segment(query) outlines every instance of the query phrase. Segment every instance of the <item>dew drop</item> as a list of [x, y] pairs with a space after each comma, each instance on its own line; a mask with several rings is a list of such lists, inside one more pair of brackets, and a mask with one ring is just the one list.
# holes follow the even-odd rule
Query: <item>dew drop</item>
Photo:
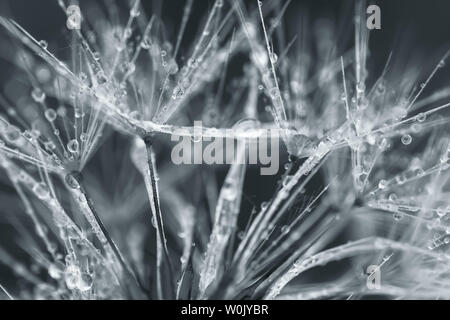
[[77, 266], [71, 265], [70, 265], [65, 269], [64, 274], [64, 278], [66, 285], [68, 289], [72, 290], [77, 288], [80, 276], [80, 270]]
[[65, 176], [66, 185], [67, 184], [70, 188], [75, 189], [80, 189], [80, 185], [78, 181], [72, 173], [70, 173]]
[[401, 212], [395, 212], [393, 215], [394, 220], [399, 221], [403, 218], [404, 214]]
[[157, 228], [157, 222], [155, 217], [153, 216], [152, 215], [151, 222], [152, 226], [155, 228]]
[[42, 103], [45, 100], [46, 96], [44, 92], [44, 91], [39, 88], [34, 88], [32, 91], [31, 95], [34, 101], [38, 103]]
[[140, 11], [137, 9], [134, 8], [130, 10], [130, 16], [133, 17], [138, 17], [140, 15]]
[[97, 61], [100, 60], [100, 53], [96, 51], [95, 53], [94, 51], [92, 55], [94, 59], [95, 60]]
[[78, 280], [76, 284], [77, 289], [83, 292], [88, 291], [92, 288], [93, 283], [93, 279], [92, 276], [87, 273], [83, 273], [78, 277], [77, 281]]
[[386, 180], [382, 179], [383, 180], [380, 180], [378, 185], [379, 189], [385, 189], [387, 187], [388, 183]]
[[45, 183], [36, 183], [33, 187], [33, 189], [32, 189], [36, 196], [41, 200], [45, 200], [49, 198], [49, 192], [47, 187]]
[[39, 45], [44, 49], [47, 49], [48, 45], [47, 41], [43, 40], [39, 41]]
[[124, 32], [124, 38], [127, 39], [131, 37], [132, 33], [132, 32], [131, 28], [126, 28]]
[[105, 72], [98, 72], [96, 75], [96, 79], [98, 84], [101, 85], [107, 82], [107, 79], [104, 73]]
[[391, 193], [389, 196], [389, 200], [394, 202], [395, 201], [399, 198], [398, 197], [395, 193]]
[[380, 83], [377, 87], [377, 91], [379, 94], [383, 94], [385, 92], [386, 88], [384, 84], [382, 83]]
[[142, 120], [142, 116], [139, 111], [135, 110], [129, 113], [129, 117], [135, 120]]
[[289, 226], [286, 226], [286, 225], [281, 228], [281, 233], [285, 235], [289, 233], [290, 231], [290, 230]]
[[234, 200], [236, 197], [236, 191], [231, 187], [224, 187], [221, 192], [221, 194], [225, 200], [230, 201]]
[[79, 143], [77, 139], [71, 139], [67, 144], [68, 151], [72, 153], [77, 153], [79, 150]]
[[365, 82], [360, 81], [357, 85], [356, 88], [359, 93], [360, 93], [364, 92], [366, 87], [364, 83]]
[[81, 133], [80, 135], [80, 139], [82, 142], [86, 142], [87, 141], [87, 137], [86, 133]]
[[171, 60], [168, 67], [168, 72], [171, 76], [172, 75], [176, 74], [179, 70], [178, 64], [174, 61], [176, 60]]
[[150, 49], [151, 48], [151, 44], [149, 39], [145, 38], [144, 38], [141, 43], [142, 44], [140, 44], [143, 49], [146, 50]]
[[57, 114], [54, 109], [47, 109], [44, 114], [45, 114], [46, 119], [50, 122], [52, 122], [56, 120]]
[[405, 136], [404, 134], [401, 138], [401, 142], [405, 145], [409, 145], [412, 141], [412, 139], [411, 135], [407, 134]]
[[446, 215], [446, 210], [445, 208], [441, 206], [442, 207], [438, 207], [436, 211], [436, 212], [439, 217], [442, 217]]
[[272, 64], [273, 62], [273, 64], [277, 62], [278, 58], [277, 54], [273, 52], [269, 54], [269, 57]]
[[49, 274], [52, 278], [57, 280], [61, 278], [62, 276], [63, 271], [57, 263], [52, 263], [48, 268], [48, 272]]
[[18, 141], [21, 135], [20, 130], [15, 126], [12, 125], [8, 126], [5, 133], [5, 137], [7, 141], [12, 143]]
[[274, 99], [278, 97], [279, 97], [280, 94], [278, 88], [276, 87], [274, 87], [270, 89], [269, 92], [270, 96]]
[[424, 113], [420, 113], [416, 116], [416, 120], [419, 122], [424, 122], [426, 119], [426, 114]]

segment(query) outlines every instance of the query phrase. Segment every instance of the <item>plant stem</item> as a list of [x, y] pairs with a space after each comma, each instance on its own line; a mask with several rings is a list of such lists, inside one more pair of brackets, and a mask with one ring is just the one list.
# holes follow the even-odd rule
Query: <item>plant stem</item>
[[173, 281], [173, 270], [167, 246], [167, 242], [164, 231], [164, 228], [160, 205], [156, 174], [156, 167], [154, 163], [152, 146], [153, 140], [152, 135], [145, 135], [143, 138], [146, 148], [147, 154], [147, 174], [144, 173], [144, 178], [147, 188], [152, 214], [155, 224], [157, 235], [157, 285], [159, 298], [163, 298], [162, 269], [162, 263], [165, 261], [168, 267], [168, 274], [170, 285], [170, 297], [175, 297]]
[[[135, 284], [136, 284], [140, 291], [137, 295], [141, 295], [145, 290], [140, 284], [136, 276], [129, 267], [124, 260], [122, 255], [110, 236], [96, 210], [93, 201], [89, 196], [84, 185], [82, 175], [79, 171], [75, 171], [70, 173], [77, 182], [79, 186], [80, 191], [84, 197], [87, 205], [97, 225], [95, 228], [99, 228], [114, 256], [116, 258], [127, 277], [131, 278]], [[124, 287], [129, 291], [129, 285]], [[89, 221], [91, 224], [93, 222]]]

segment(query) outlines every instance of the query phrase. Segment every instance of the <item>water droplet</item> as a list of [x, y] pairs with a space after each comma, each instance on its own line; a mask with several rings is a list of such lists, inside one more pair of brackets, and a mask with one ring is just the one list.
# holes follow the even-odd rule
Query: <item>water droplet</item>
[[420, 168], [416, 168], [414, 171], [414, 174], [419, 177], [423, 176], [425, 172], [424, 171], [423, 169], [419, 167]]
[[96, 75], [96, 79], [98, 84], [101, 85], [107, 82], [107, 79], [105, 74], [103, 73], [105, 72], [98, 72]]
[[284, 187], [288, 186], [288, 185], [291, 180], [291, 176], [287, 176], [282, 180], [282, 184]]
[[379, 189], [385, 189], [387, 187], [388, 183], [386, 180], [382, 179], [383, 180], [380, 180], [378, 185]]
[[145, 50], [147, 50], [151, 48], [151, 44], [150, 39], [149, 40], [146, 36], [142, 41], [141, 43], [141, 47]]
[[48, 272], [49, 274], [52, 278], [57, 280], [61, 278], [63, 273], [63, 269], [59, 266], [63, 264], [61, 263], [52, 263], [48, 268]]
[[43, 90], [42, 90], [39, 88], [34, 88], [32, 91], [31, 95], [34, 101], [38, 102], [36, 103], [41, 103], [45, 100], [46, 96], [46, 95]]
[[405, 145], [409, 145], [412, 141], [412, 139], [411, 135], [407, 134], [405, 136], [404, 134], [401, 138], [401, 142]]
[[391, 193], [389, 196], [389, 200], [391, 201], [395, 201], [399, 198], [398, 197], [395, 193]]
[[55, 149], [56, 147], [53, 141], [49, 140], [50, 141], [44, 142], [44, 146], [46, 150], [51, 151]]
[[88, 79], [88, 75], [86, 73], [82, 72], [80, 72], [79, 77], [79, 78], [82, 82], [86, 82]]
[[77, 153], [79, 150], [79, 143], [77, 139], [71, 139], [67, 144], [68, 151], [72, 153]]
[[47, 41], [43, 40], [39, 41], [39, 45], [44, 49], [47, 49], [48, 45]]
[[55, 120], [57, 116], [57, 114], [54, 109], [47, 109], [44, 114], [45, 114], [46, 119], [50, 122], [56, 121]]
[[142, 120], [142, 114], [140, 114], [140, 112], [136, 110], [129, 112], [129, 117], [135, 120]]
[[290, 230], [289, 226], [286, 226], [286, 225], [281, 228], [281, 233], [285, 235], [289, 233], [290, 231]]
[[278, 58], [277, 54], [273, 52], [269, 54], [269, 57], [272, 64], [273, 62], [273, 64], [277, 62]]
[[124, 32], [124, 38], [127, 39], [131, 37], [132, 33], [132, 32], [131, 28], [126, 28]]
[[152, 215], [151, 222], [152, 226], [155, 228], [157, 228], [157, 222], [155, 217], [153, 216]]
[[403, 218], [404, 214], [405, 213], [399, 212], [395, 212], [393, 215], [394, 220], [399, 221]]
[[436, 212], [439, 217], [442, 217], [446, 215], [446, 211], [445, 207], [440, 206], [440, 207], [437, 208]]
[[140, 11], [138, 9], [134, 8], [133, 7], [130, 11], [130, 16], [133, 17], [138, 17], [140, 15]]
[[70, 173], [65, 176], [65, 180], [68, 186], [73, 189], [79, 189], [80, 187], [80, 185], [78, 181], [72, 173]]
[[76, 289], [78, 285], [81, 272], [79, 268], [77, 266], [73, 265], [68, 265], [64, 272], [64, 279], [67, 287], [71, 290]]
[[20, 129], [15, 126], [11, 125], [9, 126], [8, 126], [5, 133], [5, 137], [7, 141], [12, 143], [17, 141], [20, 138], [21, 134]]
[[45, 183], [41, 182], [42, 183], [36, 183], [33, 187], [33, 189], [32, 189], [36, 196], [41, 200], [45, 200], [49, 198], [49, 193], [47, 185]]
[[426, 114], [424, 113], [420, 113], [416, 116], [416, 120], [419, 122], [424, 122], [426, 119]]
[[277, 99], [275, 98], [279, 97], [280, 93], [277, 87], [274, 87], [270, 89], [269, 92], [270, 96], [274, 99]]
[[356, 88], [359, 93], [363, 93], [364, 92], [366, 87], [364, 82], [360, 81], [357, 85]]
[[92, 55], [95, 61], [96, 59], [96, 61], [100, 60], [101, 54], [100, 56], [100, 52], [96, 52], [98, 51], [94, 52], [93, 51]]
[[386, 86], [382, 83], [380, 83], [377, 87], [377, 91], [379, 94], [383, 94], [385, 92], [386, 88]]
[[80, 139], [82, 142], [86, 142], [87, 140], [87, 134], [85, 133], [81, 133], [80, 135]]
[[87, 273], [82, 273], [78, 278], [77, 284], [76, 285], [77, 289], [83, 292], [87, 291], [91, 289], [93, 284], [93, 280], [92, 276]]
[[231, 201], [235, 199], [236, 197], [236, 192], [234, 188], [230, 187], [227, 186], [227, 187], [222, 188], [221, 194], [225, 200]]
[[172, 75], [176, 74], [179, 70], [178, 64], [172, 59], [169, 64], [168, 69], [169, 70], [167, 70], [170, 75]]

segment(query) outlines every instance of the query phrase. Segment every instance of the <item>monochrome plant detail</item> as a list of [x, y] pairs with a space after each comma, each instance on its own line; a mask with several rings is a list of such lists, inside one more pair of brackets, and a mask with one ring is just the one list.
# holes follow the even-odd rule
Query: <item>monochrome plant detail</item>
[[[408, 60], [393, 49], [379, 66], [371, 36], [373, 30], [378, 36], [386, 30], [379, 6], [359, 0], [352, 3], [345, 23], [307, 15], [307, 7], [285, 1], [214, 0], [207, 9], [200, 1], [186, 0], [176, 23], [164, 18], [171, 7], [164, 0], [160, 7], [136, 0], [86, 4], [60, 0], [51, 4], [63, 18], [61, 26], [51, 20], [52, 28], [64, 31], [64, 36], [39, 40], [37, 30], [26, 28], [5, 13], [0, 17], [1, 65], [6, 69], [0, 93], [0, 298], [11, 299], [361, 299], [374, 295], [390, 298], [450, 298], [450, 265], [449, 131], [450, 90], [446, 87], [448, 48], [433, 49], [434, 63], [425, 73], [415, 59]], [[295, 8], [296, 19], [289, 21]]]

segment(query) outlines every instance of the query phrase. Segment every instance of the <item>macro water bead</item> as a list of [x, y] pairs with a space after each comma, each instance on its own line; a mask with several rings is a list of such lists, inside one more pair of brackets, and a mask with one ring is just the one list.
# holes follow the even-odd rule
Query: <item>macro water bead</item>
[[[183, 300], [179, 307], [163, 309], [166, 319], [217, 318], [226, 313], [237, 319], [278, 318], [279, 310], [258, 300], [437, 300], [450, 299], [450, 130], [450, 71], [448, 67], [450, 19], [441, 19], [450, 9], [449, 0], [435, 0], [431, 6], [420, 0], [370, 1], [197, 0], [55, 1], [3, 0], [0, 6], [0, 218], [0, 300]], [[230, 303], [221, 307], [205, 300], [257, 300], [252, 304]], [[301, 318], [302, 306], [295, 302], [285, 305]], [[164, 305], [156, 302], [150, 310], [156, 312]]]
[[404, 134], [401, 138], [401, 142], [405, 145], [409, 145], [412, 141], [412, 139], [411, 135], [407, 134], [405, 136]]

